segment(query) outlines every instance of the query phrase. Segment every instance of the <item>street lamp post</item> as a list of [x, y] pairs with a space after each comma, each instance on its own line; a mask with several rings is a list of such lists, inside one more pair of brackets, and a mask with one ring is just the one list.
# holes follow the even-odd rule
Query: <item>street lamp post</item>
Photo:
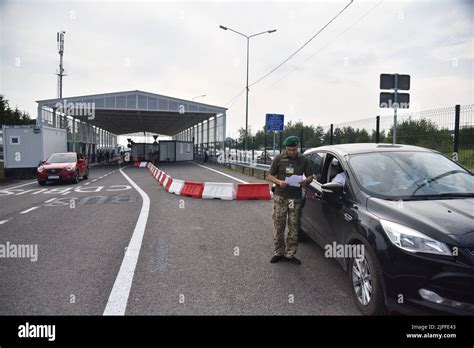
[[220, 25], [219, 27], [224, 30], [229, 30], [233, 32], [246, 38], [247, 40], [247, 59], [246, 82], [246, 114], [245, 131], [244, 146], [245, 156], [245, 160], [247, 159], [248, 141], [248, 105], [249, 83], [249, 44], [250, 38], [263, 34], [268, 33], [272, 33], [278, 31], [275, 29], [266, 31], [254, 34], [249, 36], [227, 27]]

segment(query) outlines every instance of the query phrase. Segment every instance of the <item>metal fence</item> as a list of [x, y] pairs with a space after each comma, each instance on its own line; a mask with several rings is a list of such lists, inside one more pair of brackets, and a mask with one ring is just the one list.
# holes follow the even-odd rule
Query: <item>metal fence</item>
[[[469, 104], [402, 114], [398, 114], [397, 121], [396, 143], [414, 145], [437, 150], [459, 162], [470, 170], [474, 170], [474, 104]], [[281, 151], [284, 138], [290, 135], [299, 135], [301, 153], [308, 148], [334, 144], [370, 142], [377, 143], [392, 143], [393, 121], [393, 116], [377, 116], [354, 121], [315, 127], [318, 132], [317, 136], [305, 137], [302, 130], [299, 134], [294, 134], [290, 131], [286, 130], [278, 134], [276, 141], [277, 154]], [[222, 143], [210, 143], [195, 147], [195, 158], [203, 160], [206, 148], [209, 152], [209, 161], [214, 162], [237, 165], [250, 162], [261, 164], [270, 164], [272, 160], [272, 150], [259, 151], [263, 144], [255, 144], [255, 138], [251, 138], [248, 143], [248, 150], [245, 154], [243, 139], [228, 139], [223, 144], [226, 151], [222, 151]], [[266, 135], [263, 148], [267, 149], [273, 141], [271, 135]]]
[[[398, 115], [397, 120], [396, 143], [401, 144], [415, 145], [436, 150], [450, 157], [470, 169], [474, 169], [474, 104], [458, 106], [428, 110], [415, 113], [409, 113]], [[324, 126], [325, 136], [322, 143], [335, 144], [361, 142], [392, 143], [393, 121], [393, 116], [376, 117], [345, 123]]]

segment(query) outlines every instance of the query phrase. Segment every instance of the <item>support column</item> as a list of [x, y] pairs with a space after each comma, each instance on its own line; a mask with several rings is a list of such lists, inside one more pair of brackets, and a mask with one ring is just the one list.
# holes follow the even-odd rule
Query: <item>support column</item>
[[72, 151], [75, 152], [76, 150], [76, 144], [75, 146], [76, 139], [76, 135], [75, 137], [76, 131], [76, 124], [74, 116], [72, 119]]
[[222, 118], [223, 116], [223, 141], [222, 139], [223, 145], [224, 150], [225, 152], [225, 148], [226, 132], [226, 112], [224, 112]]
[[218, 115], [214, 116], [214, 156], [218, 155], [217, 154], [216, 144], [217, 142], [217, 116]]

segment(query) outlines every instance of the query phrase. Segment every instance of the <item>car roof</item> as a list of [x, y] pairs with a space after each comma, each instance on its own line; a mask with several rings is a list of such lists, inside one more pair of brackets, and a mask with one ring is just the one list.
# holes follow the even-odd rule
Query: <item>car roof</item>
[[402, 151], [413, 152], [436, 152], [433, 150], [417, 146], [398, 144], [393, 145], [386, 143], [352, 143], [350, 144], [327, 145], [308, 149], [303, 153], [305, 154], [314, 152], [325, 151], [332, 151], [342, 156], [347, 155], [363, 153], [388, 152], [398, 152]]
[[60, 155], [69, 154], [76, 154], [79, 152], [64, 152], [60, 153], [52, 153], [55, 154], [62, 154]]

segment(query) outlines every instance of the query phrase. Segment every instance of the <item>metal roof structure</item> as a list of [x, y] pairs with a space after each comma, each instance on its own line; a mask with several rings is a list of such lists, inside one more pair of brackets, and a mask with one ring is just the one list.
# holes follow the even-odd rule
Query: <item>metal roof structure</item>
[[62, 108], [67, 111], [68, 105], [89, 107], [93, 105], [94, 117], [87, 117], [76, 114], [68, 114], [82, 121], [117, 135], [127, 134], [146, 131], [152, 133], [173, 136], [203, 122], [219, 115], [225, 116], [226, 108], [147, 92], [136, 90], [130, 91], [60, 98], [37, 101], [39, 116], [44, 108], [57, 109]]

